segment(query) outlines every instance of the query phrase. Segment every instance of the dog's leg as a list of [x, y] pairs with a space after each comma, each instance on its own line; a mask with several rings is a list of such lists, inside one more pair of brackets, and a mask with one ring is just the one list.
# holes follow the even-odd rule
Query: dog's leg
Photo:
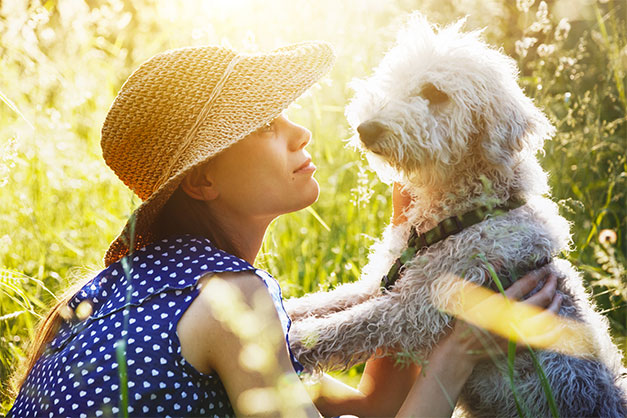
[[324, 316], [339, 311], [344, 310], [354, 305], [361, 303], [379, 292], [379, 288], [376, 283], [371, 284], [361, 280], [356, 282], [344, 284], [331, 291], [326, 292], [322, 291], [306, 295], [299, 298], [292, 298], [285, 301], [284, 305], [289, 316], [294, 321], [310, 316]]
[[344, 369], [363, 362], [372, 357], [388, 354], [391, 347], [396, 351], [411, 351], [413, 355], [423, 355], [434, 345], [448, 320], [446, 316], [440, 314], [435, 308], [422, 306], [418, 311], [413, 304], [407, 305], [400, 293], [389, 293], [365, 301], [348, 309], [322, 317], [307, 317], [293, 323], [290, 332], [291, 348], [298, 360], [310, 371], [320, 371]]
[[379, 333], [379, 329], [390, 329], [386, 326], [387, 310], [398, 301], [388, 295], [368, 300], [363, 303], [341, 311], [322, 317], [308, 317], [292, 323], [290, 334], [291, 349], [296, 357], [307, 370], [325, 371], [349, 368], [353, 365], [363, 362], [375, 354], [378, 348], [391, 341], [388, 336]]

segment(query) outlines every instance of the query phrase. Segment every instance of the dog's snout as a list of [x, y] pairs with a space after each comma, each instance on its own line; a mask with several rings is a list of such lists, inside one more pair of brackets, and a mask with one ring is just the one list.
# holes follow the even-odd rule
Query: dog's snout
[[366, 145], [370, 145], [376, 142], [378, 138], [382, 135], [384, 131], [384, 127], [380, 123], [373, 121], [367, 121], [357, 126], [357, 131], [359, 135], [362, 142]]

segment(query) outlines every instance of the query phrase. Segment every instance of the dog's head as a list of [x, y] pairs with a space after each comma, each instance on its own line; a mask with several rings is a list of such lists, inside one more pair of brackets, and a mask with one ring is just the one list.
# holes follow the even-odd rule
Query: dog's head
[[349, 121], [358, 134], [360, 144], [406, 177], [430, 177], [437, 183], [446, 178], [462, 162], [481, 162], [507, 174], [526, 154], [534, 155], [542, 146], [544, 140], [552, 135], [554, 129], [543, 113], [526, 97], [517, 83], [518, 70], [513, 60], [481, 40], [479, 31], [465, 33], [461, 31], [464, 20], [439, 30], [417, 14], [413, 14], [404, 29], [399, 33], [396, 45], [387, 53], [371, 77], [365, 80], [356, 80], [351, 84], [356, 93], [346, 112]]

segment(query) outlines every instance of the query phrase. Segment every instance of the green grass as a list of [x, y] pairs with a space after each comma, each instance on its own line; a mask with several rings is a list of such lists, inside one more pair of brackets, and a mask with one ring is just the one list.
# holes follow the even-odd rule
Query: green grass
[[[509, 338], [507, 353], [507, 366], [508, 376], [517, 412], [520, 418], [534, 415], [519, 398], [515, 381], [515, 364], [517, 341]], [[532, 347], [527, 343], [527, 349], [530, 355], [539, 380], [540, 381], [553, 418], [558, 418], [559, 416], [554, 395], [542, 366], [538, 360]], [[479, 254], [478, 257], [484, 264], [490, 275], [490, 277], [497, 287], [500, 294], [506, 297], [505, 290], [493, 266], [487, 260], [484, 254]], [[517, 276], [512, 279], [516, 280]]]
[[[468, 28], [484, 27], [487, 39], [518, 60], [524, 90], [547, 112], [559, 133], [546, 144], [542, 164], [549, 173], [553, 196], [572, 223], [573, 249], [567, 256], [584, 274], [588, 289], [609, 320], [616, 342], [624, 348], [627, 342], [626, 237], [627, 124], [625, 92], [627, 7], [622, 1], [596, 2], [562, 0], [551, 2], [545, 20], [536, 1], [527, 12], [517, 9], [516, 2], [503, 0], [491, 2], [443, 0], [399, 1], [225, 1], [94, 0], [81, 7], [68, 8], [68, 1], [35, 1], [0, 4], [0, 190], [0, 415], [10, 404], [5, 382], [22, 357], [39, 318], [71, 282], [101, 269], [105, 250], [138, 202], [105, 166], [100, 155], [99, 132], [104, 116], [122, 82], [143, 60], [164, 49], [193, 44], [228, 43], [238, 49], [267, 49], [305, 39], [326, 39], [334, 45], [339, 59], [328, 77], [287, 112], [292, 119], [312, 129], [314, 141], [309, 148], [317, 165], [322, 194], [312, 210], [286, 215], [271, 225], [258, 264], [279, 278], [286, 296], [296, 296], [356, 279], [367, 258], [368, 249], [390, 219], [391, 196], [389, 187], [379, 182], [357, 153], [344, 147], [343, 140], [351, 136], [342, 111], [352, 94], [346, 85], [351, 78], [366, 76], [393, 41], [394, 32], [406, 13], [416, 7], [435, 22], [446, 23], [468, 14]], [[599, 232], [610, 229], [616, 235], [616, 242], [599, 242]], [[538, 39], [527, 51], [515, 43], [526, 36]], [[563, 23], [555, 36], [563, 13], [570, 13], [570, 29], [566, 37]], [[358, 368], [349, 374], [357, 379]]]

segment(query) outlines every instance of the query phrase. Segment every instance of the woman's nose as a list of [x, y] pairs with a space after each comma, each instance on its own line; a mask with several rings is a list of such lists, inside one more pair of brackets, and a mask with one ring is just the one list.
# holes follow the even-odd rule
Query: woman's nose
[[294, 130], [292, 140], [291, 142], [293, 150], [299, 150], [303, 148], [309, 144], [312, 138], [311, 132], [307, 129], [299, 125], [294, 124]]

